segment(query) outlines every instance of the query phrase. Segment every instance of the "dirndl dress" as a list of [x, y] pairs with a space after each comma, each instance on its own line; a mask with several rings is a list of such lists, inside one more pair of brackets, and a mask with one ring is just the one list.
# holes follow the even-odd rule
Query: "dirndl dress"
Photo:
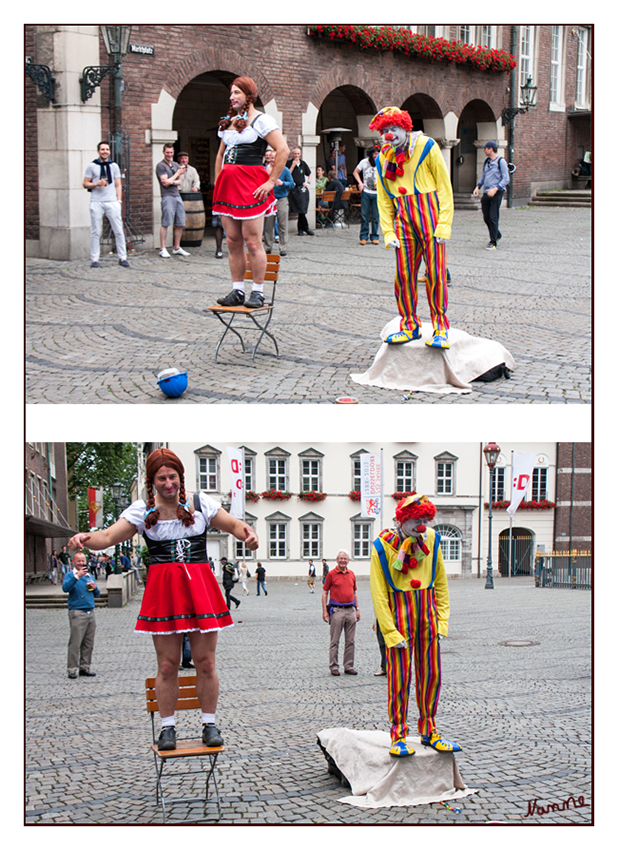
[[218, 135], [226, 145], [222, 168], [215, 182], [212, 207], [213, 215], [225, 215], [240, 220], [247, 220], [264, 216], [276, 215], [276, 199], [273, 191], [259, 202], [253, 195], [253, 191], [269, 179], [269, 175], [263, 165], [263, 160], [268, 144], [263, 137], [278, 127], [270, 116], [261, 113], [241, 132], [231, 129], [219, 131]]
[[195, 524], [187, 528], [180, 520], [159, 521], [147, 532], [143, 522], [146, 506], [143, 500], [134, 503], [120, 515], [134, 524], [146, 542], [151, 560], [144, 594], [135, 629], [136, 632], [148, 634], [174, 634], [195, 631], [205, 632], [218, 631], [234, 624], [218, 584], [207, 559], [206, 540], [208, 521], [219, 510], [219, 505], [205, 494], [199, 493], [201, 509], [194, 512]]

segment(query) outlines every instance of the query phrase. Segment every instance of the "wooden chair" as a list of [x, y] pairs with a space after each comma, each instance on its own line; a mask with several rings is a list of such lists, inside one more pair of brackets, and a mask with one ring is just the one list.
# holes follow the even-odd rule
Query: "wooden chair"
[[[323, 228], [333, 225], [330, 216], [330, 206], [334, 201], [336, 192], [332, 191], [324, 191], [321, 193], [316, 195], [316, 224]], [[329, 206], [321, 206], [320, 202], [326, 203]]]
[[[255, 327], [245, 326], [249, 330], [257, 329], [261, 332], [253, 351], [252, 362], [254, 362], [257, 351], [264, 335], [268, 336], [274, 344], [277, 356], [279, 356], [278, 346], [275, 338], [267, 329], [272, 318], [279, 272], [280, 256], [276, 254], [268, 254], [265, 281], [272, 284], [270, 301], [266, 301], [261, 308], [248, 308], [244, 306], [228, 307], [214, 305], [203, 311], [213, 313], [222, 323], [226, 327], [218, 342], [215, 353], [215, 362], [217, 362], [217, 356], [229, 330], [235, 334], [241, 342], [243, 353], [245, 352], [245, 345], [241, 334], [232, 326], [235, 320], [242, 322], [243, 319], [248, 319]], [[245, 281], [252, 281], [252, 274], [249, 264], [249, 255], [247, 254], [247, 268], [245, 274]]]
[[[221, 817], [221, 807], [215, 770], [219, 753], [223, 751], [223, 747], [206, 747], [201, 740], [177, 740], [176, 750], [159, 751], [156, 738], [154, 716], [158, 709], [158, 704], [155, 692], [155, 678], [147, 678], [145, 682], [146, 690], [146, 706], [151, 718], [153, 743], [152, 744], [156, 777], [156, 803], [161, 805], [163, 814], [163, 822], [166, 823], [166, 804], [204, 802], [204, 818], [194, 821], [173, 821], [177, 823], [199, 822], [207, 818], [207, 807], [210, 802], [215, 803], [217, 810], [217, 819]], [[209, 769], [206, 778], [205, 793], [204, 797], [183, 798], [165, 798], [162, 783], [163, 770], [168, 761], [196, 757], [201, 758], [201, 769], [206, 770], [206, 759], [208, 759]], [[176, 711], [195, 709], [201, 710], [195, 687], [196, 676], [192, 675], [179, 677], [180, 691]], [[196, 770], [168, 772], [166, 778], [197, 775]], [[209, 797], [209, 787], [212, 779], [213, 792]]]
[[348, 200], [348, 221], [356, 222], [361, 220], [361, 192], [356, 188], [351, 188]]

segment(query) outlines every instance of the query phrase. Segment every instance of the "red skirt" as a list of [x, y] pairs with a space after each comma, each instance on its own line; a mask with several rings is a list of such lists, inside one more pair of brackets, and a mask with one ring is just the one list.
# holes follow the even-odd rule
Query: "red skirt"
[[207, 563], [173, 563], [153, 564], [149, 569], [144, 595], [135, 631], [150, 634], [173, 634], [192, 631], [208, 632], [220, 630], [234, 624], [212, 570]]
[[276, 200], [273, 191], [259, 202], [253, 195], [254, 190], [265, 182], [270, 177], [263, 166], [254, 166], [230, 164], [225, 164], [218, 176], [214, 187], [212, 208], [213, 214], [226, 215], [240, 220], [257, 218], [261, 216], [271, 216], [276, 214]]

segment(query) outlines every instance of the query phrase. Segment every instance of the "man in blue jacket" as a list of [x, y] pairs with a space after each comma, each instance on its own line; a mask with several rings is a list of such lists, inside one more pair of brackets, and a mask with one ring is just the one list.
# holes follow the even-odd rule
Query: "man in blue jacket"
[[[288, 230], [288, 216], [289, 212], [288, 193], [296, 185], [288, 168], [284, 167], [274, 187], [274, 193], [277, 204], [277, 220], [280, 256], [285, 256], [287, 252]], [[265, 248], [267, 254], [271, 252], [274, 236], [274, 228], [275, 216], [269, 216], [264, 218], [264, 229], [263, 240]], [[270, 174], [275, 158], [275, 151], [270, 149], [265, 152], [264, 159], [265, 168]]]
[[68, 594], [68, 609], [70, 628], [70, 638], [68, 648], [68, 677], [75, 680], [78, 675], [92, 677], [96, 675], [90, 668], [96, 627], [94, 610], [95, 604], [94, 599], [101, 595], [94, 579], [88, 572], [86, 555], [82, 552], [76, 552], [73, 557], [73, 569], [65, 576], [62, 586], [63, 591]]
[[498, 156], [496, 142], [490, 140], [484, 147], [486, 158], [481, 177], [473, 192], [474, 197], [478, 197], [480, 187], [484, 186], [484, 192], [481, 198], [481, 206], [484, 219], [489, 231], [490, 240], [486, 247], [487, 250], [496, 250], [498, 240], [502, 238], [499, 228], [499, 212], [504, 193], [510, 181], [509, 169], [503, 157]]

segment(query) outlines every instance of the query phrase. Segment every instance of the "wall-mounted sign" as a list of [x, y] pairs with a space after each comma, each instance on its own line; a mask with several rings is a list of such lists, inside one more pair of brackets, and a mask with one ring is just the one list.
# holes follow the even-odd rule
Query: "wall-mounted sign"
[[146, 45], [135, 44], [131, 43], [129, 46], [129, 53], [135, 53], [145, 55], [154, 56], [154, 46]]

